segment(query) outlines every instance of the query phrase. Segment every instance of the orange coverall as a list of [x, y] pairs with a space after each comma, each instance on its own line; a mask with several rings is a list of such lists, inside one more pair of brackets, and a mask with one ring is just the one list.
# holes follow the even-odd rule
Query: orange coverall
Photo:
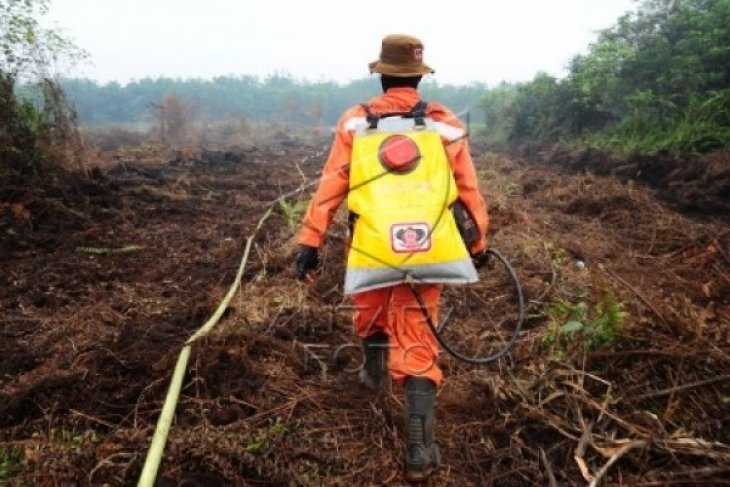
[[[359, 337], [364, 338], [382, 330], [389, 338], [389, 368], [394, 379], [402, 385], [409, 376], [429, 377], [438, 386], [442, 380], [442, 373], [437, 364], [438, 343], [428, 327], [419, 306], [408, 285], [404, 284], [360, 293], [351, 296], [355, 305], [354, 328]], [[349, 189], [349, 169], [354, 133], [349, 127], [348, 120], [366, 115], [364, 108], [358, 105], [349, 109], [339, 120], [332, 149], [324, 166], [319, 186], [306, 211], [299, 239], [300, 244], [318, 248], [323, 244], [326, 232]], [[478, 181], [466, 138], [444, 139], [445, 147], [454, 175], [460, 199], [476, 224], [481, 237], [469, 250], [474, 253], [484, 249], [489, 220], [486, 207], [478, 186]], [[421, 98], [416, 88], [396, 87], [368, 101], [367, 105], [373, 114], [409, 111]], [[464, 130], [463, 126], [450, 110], [436, 102], [428, 102], [426, 115], [435, 121], [444, 123], [459, 130]], [[419, 285], [419, 290], [434, 322], [438, 323], [438, 309], [441, 285]]]

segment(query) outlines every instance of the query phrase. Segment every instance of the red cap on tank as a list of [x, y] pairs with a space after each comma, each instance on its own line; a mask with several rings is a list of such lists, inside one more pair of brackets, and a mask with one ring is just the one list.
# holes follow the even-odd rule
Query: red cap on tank
[[402, 173], [407, 172], [414, 168], [419, 162], [421, 157], [420, 150], [413, 140], [406, 136], [402, 135], [393, 135], [384, 140], [380, 147], [379, 153], [380, 161], [387, 170]]

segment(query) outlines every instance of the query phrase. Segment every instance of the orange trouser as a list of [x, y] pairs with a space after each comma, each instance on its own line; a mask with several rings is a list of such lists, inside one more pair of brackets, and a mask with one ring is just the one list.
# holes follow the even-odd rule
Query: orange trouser
[[[395, 286], [359, 293], [352, 296], [355, 307], [354, 321], [355, 331], [359, 337], [364, 338], [379, 332], [384, 332], [389, 338], [389, 369], [394, 380], [403, 385], [407, 377], [416, 376], [431, 379], [438, 386], [444, 377], [437, 363], [438, 351], [438, 343], [427, 324], [418, 302], [409, 285], [402, 284]], [[441, 290], [441, 285], [417, 285], [434, 323], [438, 323], [438, 307]]]

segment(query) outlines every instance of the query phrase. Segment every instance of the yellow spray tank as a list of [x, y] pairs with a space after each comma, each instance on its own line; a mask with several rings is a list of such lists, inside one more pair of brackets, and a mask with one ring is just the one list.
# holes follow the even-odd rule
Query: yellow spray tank
[[357, 131], [353, 143], [349, 182], [348, 207], [354, 218], [345, 282], [345, 294], [352, 294], [406, 282], [466, 284], [478, 281], [478, 275], [460, 235], [450, 207], [458, 200], [458, 191], [441, 137], [430, 119], [420, 120], [411, 118], [391, 117]]

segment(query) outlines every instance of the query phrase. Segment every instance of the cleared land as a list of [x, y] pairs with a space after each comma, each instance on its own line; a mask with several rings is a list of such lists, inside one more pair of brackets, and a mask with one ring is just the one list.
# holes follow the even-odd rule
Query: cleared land
[[[440, 362], [448, 375], [437, 404], [437, 432], [445, 460], [432, 485], [584, 485], [595, 475], [608, 485], [722, 485], [730, 475], [730, 228], [723, 190], [695, 207], [672, 195], [701, 190], [702, 182], [684, 173], [655, 190], [627, 181], [638, 168], [624, 168], [621, 179], [584, 172], [600, 168], [600, 162], [560, 160], [572, 173], [536, 161], [556, 160], [555, 154], [505, 156], [477, 147], [474, 152], [493, 221], [494, 245], [514, 262], [530, 303], [524, 334], [508, 359], [486, 369], [463, 365], [444, 354]], [[211, 314], [233, 280], [245, 239], [267, 207], [277, 197], [316, 179], [326, 147], [283, 141], [231, 151], [129, 149], [109, 155], [109, 168], [65, 190], [6, 187], [0, 214], [0, 479], [19, 485], [127, 485], [136, 483], [181, 343]], [[265, 224], [240, 291], [215, 333], [195, 346], [159, 478], [160, 485], [402, 485], [402, 397], [399, 387], [374, 397], [362, 392], [351, 369], [361, 360], [355, 347], [338, 354], [330, 353], [353, 340], [349, 312], [341, 293], [344, 223], [335, 223], [317, 284], [311, 289], [293, 279], [295, 210], [278, 208]], [[507, 280], [493, 267], [475, 292], [449, 291], [444, 308], [455, 305], [449, 335], [467, 351], [507, 334], [514, 306]], [[611, 343], [586, 349], [592, 339], [584, 332], [566, 332], [563, 320], [575, 308], [586, 308], [585, 324], [600, 319], [598, 304], [606, 294], [622, 305], [627, 317]], [[713, 162], [727, 178], [728, 153], [717, 153]]]

